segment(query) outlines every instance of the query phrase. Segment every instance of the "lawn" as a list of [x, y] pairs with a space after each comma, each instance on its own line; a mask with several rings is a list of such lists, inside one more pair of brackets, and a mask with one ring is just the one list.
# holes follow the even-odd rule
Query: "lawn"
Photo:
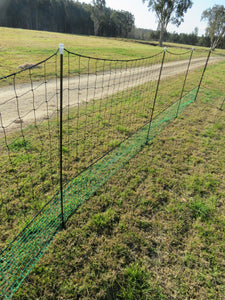
[[106, 39], [100, 37], [64, 34], [49, 32], [38, 31], [19, 29], [15, 29], [0, 27], [1, 42], [1, 46], [0, 50], [1, 54], [0, 63], [0, 75], [3, 76], [18, 71], [18, 67], [22, 64], [29, 63], [35, 64], [53, 54], [58, 48], [60, 43], [64, 43], [65, 48], [80, 54], [104, 58], [130, 59], [150, 56], [160, 51], [160, 47], [151, 47], [126, 41], [119, 40], [111, 38]]
[[[189, 106], [182, 114], [169, 125], [86, 202], [81, 205], [67, 223], [66, 228], [59, 233], [45, 254], [18, 290], [12, 299], [208, 299], [222, 299], [225, 292], [224, 260], [225, 254], [223, 245], [225, 236], [224, 197], [225, 154], [224, 149], [225, 136], [224, 105], [220, 111], [224, 96], [225, 62], [208, 67], [197, 101]], [[13, 142], [1, 152], [0, 163], [3, 176], [1, 191], [1, 246], [3, 247], [46, 202], [58, 188], [58, 165], [57, 161], [58, 149], [58, 125], [57, 116], [37, 127], [31, 126], [25, 129], [26, 143], [23, 138], [16, 138], [13, 132], [10, 138]], [[150, 95], [145, 93], [147, 87], [145, 83], [137, 90], [132, 88], [127, 95], [125, 91], [101, 102], [106, 119], [95, 109], [99, 104], [97, 100], [94, 107], [80, 106], [81, 124], [80, 135], [86, 137], [86, 128], [92, 126], [93, 130], [92, 135], [85, 139], [79, 150], [82, 155], [77, 160], [75, 143], [63, 148], [65, 161], [68, 165], [63, 175], [65, 181], [77, 174], [101, 152], [103, 145], [106, 152], [116, 146], [125, 138], [148, 120], [150, 111], [142, 107], [142, 91], [147, 99]], [[64, 42], [69, 50], [92, 56], [123, 59], [144, 57], [158, 53], [161, 49], [127, 41], [108, 39], [100, 38], [0, 28], [3, 37], [1, 47], [3, 72], [15, 70], [15, 66], [25, 62], [36, 62], [55, 52], [59, 43]], [[155, 113], [160, 112], [179, 98], [183, 77], [179, 76], [164, 80], [160, 85]], [[187, 81], [187, 91], [195, 87], [199, 81], [200, 70], [191, 72], [191, 80]], [[70, 116], [71, 121], [76, 118], [78, 108], [72, 108]], [[118, 114], [128, 110], [127, 114], [123, 113], [123, 125], [118, 124]], [[115, 115], [111, 123], [107, 117], [112, 109]], [[76, 128], [68, 128], [68, 135]], [[14, 165], [9, 162], [9, 152]], [[69, 163], [68, 152], [73, 161]], [[98, 136], [97, 142], [91, 138]], [[92, 117], [87, 120], [86, 113]], [[49, 139], [49, 127], [52, 131]], [[32, 50], [29, 46], [32, 39]], [[41, 164], [40, 171], [36, 171]]]
[[[45, 59], [56, 52], [60, 43], [64, 44], [66, 48], [73, 52], [79, 53], [79, 54], [111, 59], [134, 59], [151, 56], [161, 51], [160, 47], [137, 43], [133, 40], [97, 37], [93, 36], [86, 36], [39, 31], [19, 29], [0, 27], [1, 42], [0, 51], [1, 55], [0, 60], [0, 77], [19, 71], [18, 66], [29, 63], [35, 64]], [[177, 52], [184, 52], [183, 45], [179, 50], [179, 45], [173, 44], [168, 44], [170, 50]], [[217, 53], [224, 54], [225, 50], [216, 50]], [[196, 47], [197, 50], [207, 50], [200, 47]], [[192, 49], [191, 45], [186, 48]]]
[[[225, 126], [224, 111], [218, 109], [223, 100], [224, 90], [223, 82], [224, 70], [220, 73], [221, 77], [214, 79], [225, 64], [209, 67], [197, 102], [192, 105], [178, 118], [172, 122], [154, 140], [139, 153], [87, 202], [82, 205], [68, 222], [66, 230], [61, 231], [41, 260], [24, 282], [22, 286], [15, 295], [13, 299], [174, 299], [222, 299], [225, 292], [224, 262], [225, 214], [224, 198], [225, 194], [224, 177], [225, 171], [224, 158]], [[218, 86], [216, 94], [214, 85]]]

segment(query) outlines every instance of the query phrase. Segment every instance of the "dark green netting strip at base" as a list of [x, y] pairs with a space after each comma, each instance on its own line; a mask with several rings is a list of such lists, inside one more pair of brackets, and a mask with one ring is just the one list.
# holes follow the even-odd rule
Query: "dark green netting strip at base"
[[[56, 195], [49, 204], [44, 207], [40, 212], [9, 245], [1, 254], [0, 261], [1, 265], [0, 270], [0, 295], [1, 299], [10, 299], [15, 292], [36, 263], [52, 240], [54, 236], [61, 228], [61, 205], [59, 195]], [[68, 183], [64, 189], [64, 220], [66, 220], [72, 215], [82, 202], [88, 199], [118, 171], [136, 154], [146, 145], [149, 123], [148, 123], [114, 150], [94, 164]], [[168, 123], [168, 122], [176, 117], [178, 109], [180, 114], [189, 104], [195, 100], [197, 89], [194, 89], [179, 101], [169, 107], [152, 120], [149, 133], [148, 142], [152, 140]]]

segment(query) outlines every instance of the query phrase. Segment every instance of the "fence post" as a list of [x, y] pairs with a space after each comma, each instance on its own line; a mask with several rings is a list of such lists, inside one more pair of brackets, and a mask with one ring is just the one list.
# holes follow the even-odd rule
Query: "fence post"
[[195, 101], [196, 101], [198, 95], [201, 85], [201, 84], [203, 80], [204, 75], [207, 67], [208, 63], [212, 50], [212, 48], [210, 48], [206, 61], [202, 74], [198, 87], [195, 98], [194, 102]]
[[59, 44], [60, 56], [60, 143], [59, 147], [60, 163], [60, 192], [61, 210], [61, 227], [64, 228], [65, 228], [64, 216], [63, 207], [63, 177], [62, 173], [63, 165], [62, 148], [63, 140], [63, 60], [64, 48], [64, 44]]
[[151, 127], [154, 111], [157, 98], [159, 87], [159, 85], [161, 80], [161, 76], [163, 68], [163, 67], [165, 56], [167, 49], [165, 46], [164, 50], [161, 64], [158, 80], [155, 94], [153, 104], [151, 115], [149, 123], [148, 131], [146, 139], [146, 144], [150, 143], [149, 142], [149, 135]]
[[175, 118], [177, 118], [177, 116], [178, 116], [181, 103], [181, 102], [183, 95], [184, 90], [186, 83], [187, 78], [189, 71], [192, 58], [194, 49], [193, 47], [191, 52], [189, 61], [185, 77], [181, 93], [180, 99], [178, 105], [177, 112]]

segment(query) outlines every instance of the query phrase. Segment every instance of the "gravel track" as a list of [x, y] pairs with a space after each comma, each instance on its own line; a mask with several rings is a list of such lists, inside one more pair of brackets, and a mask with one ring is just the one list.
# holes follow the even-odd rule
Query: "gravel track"
[[[16, 94], [13, 86], [0, 88], [0, 137], [3, 133], [2, 125], [7, 130], [11, 131], [17, 128], [34, 122], [34, 119], [47, 119], [56, 111], [59, 103], [59, 81], [54, 80], [50, 80], [46, 83], [40, 82], [33, 83], [33, 90], [31, 90], [31, 84], [21, 84], [16, 86]], [[156, 64], [148, 67], [140, 67], [129, 69], [120, 69], [102, 74], [83, 75], [79, 77], [69, 78], [63, 79], [64, 95], [64, 106], [68, 105], [68, 98], [70, 106], [75, 106], [79, 103], [89, 102], [90, 100], [103, 98], [123, 90], [143, 84], [150, 81], [154, 81], [158, 79], [161, 64]], [[177, 75], [186, 72], [188, 61], [184, 60], [181, 61], [164, 63], [162, 74], [162, 79]], [[190, 71], [199, 68], [205, 65], [206, 57], [193, 59], [190, 66]], [[222, 57], [211, 57], [209, 63], [216, 63], [225, 59]]]

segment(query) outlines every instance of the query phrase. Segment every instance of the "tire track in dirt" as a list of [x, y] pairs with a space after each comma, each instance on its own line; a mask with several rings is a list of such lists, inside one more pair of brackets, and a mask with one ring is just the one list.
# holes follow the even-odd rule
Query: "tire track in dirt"
[[[48, 119], [52, 114], [56, 112], [59, 105], [59, 83], [54, 80], [50, 80], [46, 83], [33, 82], [33, 91], [30, 84], [19, 84], [16, 89], [16, 94], [13, 86], [0, 88], [0, 136], [3, 135], [2, 125], [7, 130], [13, 130], [20, 127], [22, 122], [24, 126], [31, 123], [36, 119]], [[63, 82], [64, 90], [64, 106], [68, 106], [68, 98], [70, 106], [75, 106], [79, 103], [81, 104], [96, 99], [100, 99], [121, 91], [143, 84], [150, 81], [154, 81], [158, 79], [161, 64], [157, 64], [147, 67], [140, 67], [129, 69], [118, 69], [99, 74], [83, 75], [79, 77], [68, 78], [64, 78]], [[161, 78], [163, 79], [186, 72], [188, 60], [181, 60], [183, 61], [169, 62], [164, 64]], [[206, 57], [193, 59], [190, 66], [190, 71], [199, 68], [205, 65]], [[209, 63], [216, 63], [224, 59], [224, 57], [211, 57]]]

